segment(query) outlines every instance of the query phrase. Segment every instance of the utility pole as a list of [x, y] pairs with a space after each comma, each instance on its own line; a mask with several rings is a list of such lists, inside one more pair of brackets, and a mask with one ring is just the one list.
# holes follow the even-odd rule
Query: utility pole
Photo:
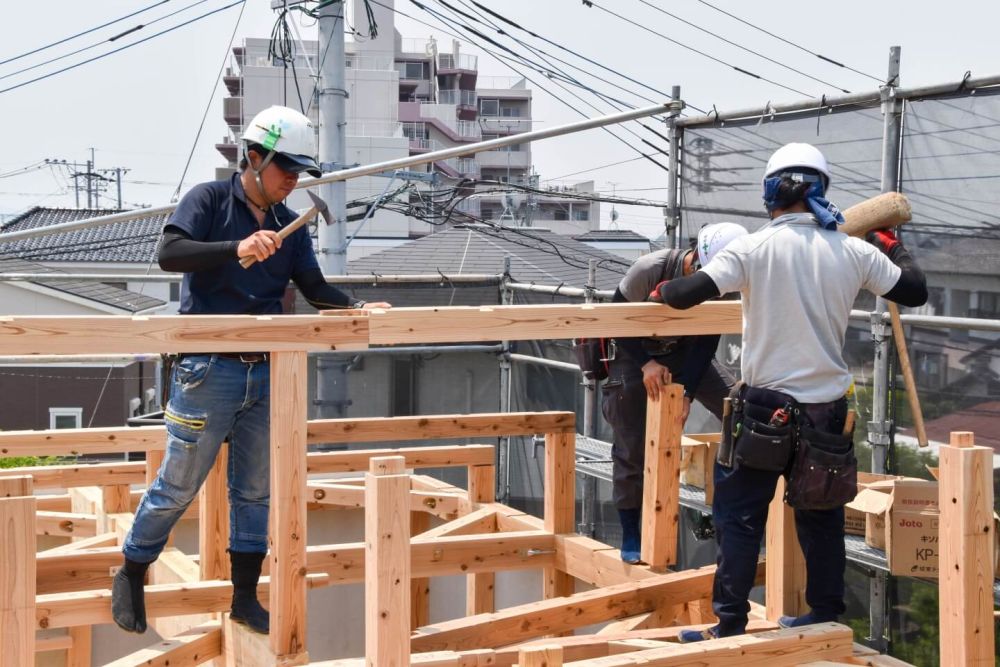
[[[346, 118], [345, 35], [344, 31], [346, 8], [344, 1], [328, 3], [319, 10], [318, 56], [320, 60], [318, 93], [319, 157], [324, 171], [344, 170], [346, 161]], [[320, 195], [329, 205], [333, 224], [318, 224], [319, 262], [324, 275], [345, 275], [347, 271], [346, 250], [346, 182], [342, 181], [320, 186]], [[341, 418], [346, 416], [348, 404], [347, 377], [350, 358], [342, 355], [320, 355], [317, 359], [317, 384], [315, 404], [319, 418]]]
[[[344, 1], [328, 3], [320, 9], [318, 54], [321, 60], [319, 91], [319, 158], [325, 169], [338, 170], [345, 168], [346, 158], [346, 105], [344, 16], [346, 9]], [[325, 275], [342, 275], [346, 273], [346, 182], [342, 181], [321, 186], [321, 197], [328, 202], [334, 222], [329, 225], [319, 224], [320, 265]]]

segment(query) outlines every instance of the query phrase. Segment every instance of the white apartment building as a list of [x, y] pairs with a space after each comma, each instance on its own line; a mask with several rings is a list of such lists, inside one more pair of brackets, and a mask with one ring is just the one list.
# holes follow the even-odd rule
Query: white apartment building
[[[377, 38], [347, 42], [347, 164], [368, 164], [523, 132], [532, 129], [531, 92], [523, 78], [478, 76], [478, 58], [457, 40], [445, 45], [433, 39], [403, 38], [394, 27], [393, 0], [372, 6], [378, 28]], [[537, 189], [538, 179], [533, 174], [530, 142], [506, 148], [437, 162], [411, 170], [435, 175], [435, 183], [418, 183], [421, 194], [403, 193], [400, 198], [435, 197], [442, 202], [458, 188], [448, 224], [468, 223], [481, 217], [506, 224], [543, 226], [561, 234], [581, 234], [599, 228], [599, 203], [564, 197], [565, 186], [540, 192], [502, 191], [502, 182]], [[297, 43], [295, 69], [268, 55], [269, 39], [249, 38], [235, 48], [224, 79], [229, 95], [224, 101], [224, 117], [230, 131], [216, 147], [229, 163], [216, 174], [221, 177], [237, 166], [238, 140], [245, 124], [260, 110], [275, 103], [305, 109], [318, 126], [316, 85], [319, 62], [317, 41]], [[348, 249], [348, 260], [431, 233], [441, 226], [399, 212], [379, 209], [366, 221], [350, 220], [347, 235], [358, 235]], [[376, 176], [348, 180], [347, 201], [376, 196], [386, 188], [389, 178]], [[349, 23], [365, 35], [369, 21], [362, 3], [348, 3]], [[592, 182], [569, 192], [593, 193]], [[305, 207], [307, 202], [293, 197], [292, 206]], [[432, 222], [445, 222], [446, 215], [439, 211]], [[389, 191], [403, 184], [396, 180]]]

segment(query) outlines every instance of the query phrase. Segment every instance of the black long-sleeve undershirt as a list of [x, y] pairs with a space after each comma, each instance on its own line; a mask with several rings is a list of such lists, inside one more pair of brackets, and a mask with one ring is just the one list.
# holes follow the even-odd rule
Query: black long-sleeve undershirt
[[901, 270], [901, 274], [895, 285], [883, 295], [886, 299], [907, 307], [916, 307], [925, 304], [928, 299], [928, 293], [925, 276], [922, 271], [912, 258], [906, 249], [901, 244], [894, 247], [888, 256]]
[[[168, 226], [164, 232], [158, 256], [158, 262], [161, 269], [170, 272], [191, 273], [213, 269], [228, 262], [237, 260], [238, 241], [203, 242], [194, 240], [185, 232], [176, 227]], [[364, 302], [357, 302], [342, 291], [327, 283], [320, 269], [315, 268], [292, 274], [292, 281], [297, 285], [305, 299], [317, 309], [346, 308], [356, 307]]]

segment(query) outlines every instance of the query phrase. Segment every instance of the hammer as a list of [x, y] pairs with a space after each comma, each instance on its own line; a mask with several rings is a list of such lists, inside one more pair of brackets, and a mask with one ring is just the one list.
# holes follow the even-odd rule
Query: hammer
[[[311, 221], [317, 214], [321, 214], [328, 225], [334, 221], [331, 218], [327, 203], [316, 195], [311, 191], [307, 190], [306, 192], [312, 201], [313, 206], [292, 222], [280, 229], [277, 233], [278, 237], [283, 240], [299, 228]], [[251, 255], [240, 259], [239, 263], [244, 269], [248, 268], [257, 261], [255, 257]]]

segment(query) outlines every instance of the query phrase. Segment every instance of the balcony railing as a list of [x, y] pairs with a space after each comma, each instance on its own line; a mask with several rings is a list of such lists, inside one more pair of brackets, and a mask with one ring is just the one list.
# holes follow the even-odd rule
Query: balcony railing
[[456, 130], [460, 136], [477, 139], [481, 139], [482, 135], [482, 131], [479, 123], [472, 121], [467, 121], [459, 120], [456, 124]]
[[400, 47], [401, 53], [414, 54], [422, 54], [429, 55], [432, 51], [433, 40], [421, 38], [402, 38]]
[[527, 83], [525, 78], [521, 77], [497, 76], [485, 76], [479, 75], [476, 84], [478, 89], [491, 89], [495, 90], [518, 89], [527, 89]]
[[359, 123], [353, 122], [348, 122], [346, 129], [347, 136], [358, 137], [402, 137], [403, 133], [400, 123], [391, 121], [367, 121]]
[[451, 104], [455, 105], [475, 107], [477, 103], [477, 96], [476, 92], [472, 90], [446, 89], [438, 91], [438, 103], [443, 104]]
[[477, 70], [478, 57], [474, 55], [458, 53], [460, 54], [442, 53], [438, 55], [438, 67], [441, 69], [448, 69]]

